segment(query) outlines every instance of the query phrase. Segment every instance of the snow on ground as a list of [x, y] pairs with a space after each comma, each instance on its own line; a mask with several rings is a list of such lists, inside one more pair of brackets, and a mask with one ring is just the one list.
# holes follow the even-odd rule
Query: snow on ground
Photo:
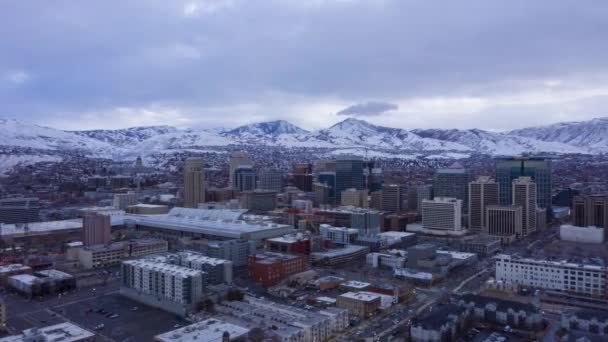
[[18, 165], [26, 166], [27, 165], [31, 165], [40, 162], [59, 162], [63, 160], [61, 157], [46, 155], [12, 155], [4, 154], [0, 156], [0, 175], [5, 175], [7, 171]]

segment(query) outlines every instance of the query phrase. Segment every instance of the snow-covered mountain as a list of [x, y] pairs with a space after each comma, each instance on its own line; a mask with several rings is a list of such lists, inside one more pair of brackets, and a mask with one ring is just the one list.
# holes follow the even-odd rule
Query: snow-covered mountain
[[[223, 129], [179, 129], [168, 126], [136, 127], [118, 130], [64, 131], [10, 119], [0, 119], [0, 145], [5, 151], [18, 150], [21, 159], [12, 158], [4, 164], [41, 160], [59, 160], [61, 153], [74, 152], [87, 156], [120, 159], [131, 159], [137, 156], [147, 156], [196, 150], [200, 151], [212, 146], [216, 151], [236, 145], [271, 146], [275, 148], [321, 148], [332, 154], [351, 152], [385, 157], [408, 158], [426, 157], [431, 158], [457, 158], [476, 153], [499, 155], [546, 152], [555, 153], [608, 153], [608, 118], [596, 119], [584, 122], [574, 122], [522, 129], [509, 132], [490, 132], [477, 129], [463, 130], [422, 129], [410, 130], [378, 126], [362, 120], [349, 118], [326, 129], [310, 132], [282, 120], [252, 124], [229, 130]], [[16, 156], [8, 152], [3, 153], [12, 156]]]
[[426, 130], [418, 129], [411, 132], [422, 137], [461, 144], [479, 153], [484, 153], [492, 155], [503, 155], [529, 153], [556, 152], [561, 153], [588, 153], [588, 149], [557, 142], [548, 142], [511, 134], [496, 132], [491, 132], [478, 129], [463, 130], [453, 129], [444, 130], [438, 129], [428, 129]]
[[122, 147], [131, 146], [158, 135], [176, 132], [177, 128], [169, 126], [146, 126], [142, 127], [133, 127], [124, 129], [110, 130], [97, 130], [77, 131], [73, 131], [75, 134], [108, 143], [113, 145]]
[[304, 134], [309, 132], [284, 120], [276, 120], [274, 121], [262, 122], [241, 126], [231, 130], [225, 131], [223, 135], [228, 136], [262, 136], [269, 137], [267, 136], [275, 137], [284, 134]]
[[601, 118], [597, 118], [587, 121], [558, 123], [550, 125], [526, 128], [516, 130], [509, 132], [509, 134], [519, 136], [545, 141], [558, 142], [588, 149], [594, 152], [608, 152], [608, 116]]

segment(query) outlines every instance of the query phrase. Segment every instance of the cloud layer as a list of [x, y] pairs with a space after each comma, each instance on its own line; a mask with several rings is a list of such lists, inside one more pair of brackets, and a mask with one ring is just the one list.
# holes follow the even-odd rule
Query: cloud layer
[[377, 116], [389, 111], [398, 110], [398, 105], [390, 103], [377, 101], [368, 101], [370, 102], [361, 103], [350, 106], [338, 112], [337, 115], [354, 116]]
[[353, 115], [373, 115], [381, 110], [367, 110], [365, 103], [347, 109], [362, 99], [378, 99], [398, 107], [373, 119], [375, 123], [408, 128], [429, 127], [509, 129], [564, 120], [575, 120], [608, 115], [608, 44], [604, 44], [608, 28], [608, 2], [600, 0], [565, 1], [539, 0], [437, 2], [421, 0], [205, 0], [193, 1], [171, 0], [109, 0], [90, 3], [59, 0], [51, 4], [23, 1], [5, 1], [0, 4], [0, 19], [6, 29], [0, 31], [0, 117], [12, 117], [66, 129], [123, 127], [135, 124], [164, 124], [186, 126], [233, 126], [260, 120], [285, 119], [308, 129], [325, 127], [344, 118], [340, 112], [345, 110]]

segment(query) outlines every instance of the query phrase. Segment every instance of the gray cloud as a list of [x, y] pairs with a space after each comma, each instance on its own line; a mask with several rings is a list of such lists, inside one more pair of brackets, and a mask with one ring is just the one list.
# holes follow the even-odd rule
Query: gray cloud
[[[48, 125], [95, 128], [101, 125], [128, 125], [134, 112], [156, 113], [144, 116], [149, 123], [174, 124], [174, 119], [184, 124], [229, 125], [267, 119], [287, 119], [306, 128], [317, 128], [340, 120], [335, 113], [362, 98], [377, 98], [400, 105], [397, 113], [409, 114], [414, 108], [421, 123], [433, 127], [471, 127], [492, 121], [506, 129], [524, 126], [535, 120], [550, 122], [597, 111], [596, 104], [588, 98], [571, 100], [568, 107], [544, 103], [541, 97], [512, 101], [547, 88], [564, 95], [583, 90], [595, 97], [608, 95], [608, 44], [604, 44], [608, 26], [608, 2], [601, 0], [562, 1], [548, 0], [519, 0], [505, 1], [469, 0], [442, 2], [415, 0], [351, 1], [305, 0], [148, 0], [80, 2], [61, 0], [50, 3], [35, 1], [4, 1], [0, 6], [0, 20], [7, 29], [0, 31], [0, 102], [3, 110], [0, 114]], [[397, 115], [374, 117], [376, 124], [412, 124], [412, 120], [396, 120]], [[536, 112], [519, 120], [500, 120], [532, 107]]]
[[377, 116], [389, 111], [397, 110], [399, 108], [398, 105], [386, 102], [372, 101], [363, 103], [355, 104], [337, 112], [337, 115], [356, 116]]

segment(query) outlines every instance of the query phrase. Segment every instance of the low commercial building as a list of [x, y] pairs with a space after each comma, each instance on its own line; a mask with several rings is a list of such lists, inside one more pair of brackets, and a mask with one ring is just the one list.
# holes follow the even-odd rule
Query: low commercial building
[[577, 242], [584, 243], [590, 243], [599, 244], [604, 243], [605, 239], [604, 232], [604, 228], [602, 227], [591, 226], [587, 227], [581, 227], [570, 225], [561, 225], [559, 233], [560, 233], [560, 240], [565, 241]]
[[122, 262], [122, 279], [120, 293], [128, 298], [180, 315], [185, 315], [193, 310], [203, 297], [203, 272], [180, 266], [144, 260], [130, 260]]
[[381, 302], [381, 295], [367, 292], [347, 292], [337, 297], [337, 307], [345, 309], [352, 315], [362, 317], [370, 317], [380, 308]]
[[155, 341], [164, 342], [189, 342], [193, 341], [202, 342], [230, 342], [245, 341], [250, 330], [251, 329], [231, 323], [215, 318], [210, 318], [184, 327], [155, 336]]
[[297, 254], [304, 254], [308, 255], [311, 251], [311, 242], [308, 236], [298, 233], [276, 238], [267, 239], [265, 242], [266, 246], [266, 250], [273, 252], [277, 252]]
[[266, 287], [274, 286], [291, 275], [302, 272], [308, 269], [307, 260], [305, 255], [286, 254], [266, 252], [253, 255], [249, 257], [249, 273], [252, 280]]
[[528, 287], [548, 289], [562, 292], [593, 297], [607, 297], [606, 285], [607, 287], [606, 274], [607, 270], [605, 266], [579, 263], [565, 261], [557, 261], [537, 259], [520, 257], [515, 255], [500, 254], [494, 257], [496, 264], [496, 280]]
[[337, 265], [346, 263], [365, 257], [370, 251], [368, 247], [362, 246], [351, 245], [341, 248], [337, 248], [329, 249], [324, 251], [311, 253], [311, 260], [313, 264], [332, 265]]
[[493, 255], [501, 250], [501, 241], [500, 237], [485, 235], [479, 235], [475, 237], [470, 239], [464, 239], [459, 242], [459, 250], [463, 252], [474, 253], [483, 256]]
[[20, 342], [43, 341], [79, 342], [92, 342], [96, 340], [96, 334], [80, 327], [72, 323], [67, 322], [41, 328], [33, 328], [25, 330], [21, 335], [16, 335], [0, 338], [0, 342]]
[[137, 257], [167, 252], [168, 248], [168, 244], [166, 240], [158, 239], [135, 239], [137, 240], [121, 241], [108, 244], [104, 244], [82, 247], [76, 247], [77, 250], [78, 260], [83, 268], [90, 269], [103, 268], [113, 266], [118, 264], [123, 260], [130, 257]]
[[347, 310], [334, 307], [329, 307], [318, 311], [314, 310], [307, 310], [262, 299], [258, 299], [246, 296], [244, 301], [224, 301], [215, 305], [215, 310], [220, 313], [231, 316], [238, 322], [242, 322], [248, 326], [266, 327], [268, 335], [272, 335], [271, 339], [283, 342], [303, 342], [326, 341], [348, 327], [349, 323]]
[[348, 245], [354, 243], [358, 236], [359, 232], [358, 230], [353, 228], [337, 227], [329, 226], [331, 225], [322, 224], [320, 227], [320, 232], [323, 237], [327, 240], [329, 240], [336, 244], [341, 245]]
[[159, 215], [168, 214], [169, 210], [168, 206], [164, 205], [146, 204], [134, 204], [136, 205], [131, 205], [127, 207], [126, 212], [130, 214], [143, 215]]
[[8, 283], [8, 278], [14, 275], [25, 274], [31, 274], [32, 272], [31, 267], [21, 264], [9, 264], [0, 266], [0, 285], [5, 287]]
[[52, 269], [39, 271], [33, 274], [20, 274], [8, 277], [8, 285], [21, 294], [27, 297], [43, 296], [46, 295], [60, 293], [74, 289], [76, 286], [75, 278], [70, 274], [57, 270]]
[[340, 286], [341, 289], [347, 291], [362, 291], [367, 289], [373, 284], [366, 282], [351, 280], [350, 280], [342, 283]]
[[387, 253], [369, 253], [366, 258], [368, 265], [374, 268], [391, 268], [389, 269], [398, 268], [403, 268], [405, 264], [406, 258], [401, 256], [396, 255]]
[[608, 311], [583, 309], [583, 310], [563, 312], [561, 318], [561, 327], [568, 330], [581, 331], [602, 336], [604, 339], [608, 338]]

